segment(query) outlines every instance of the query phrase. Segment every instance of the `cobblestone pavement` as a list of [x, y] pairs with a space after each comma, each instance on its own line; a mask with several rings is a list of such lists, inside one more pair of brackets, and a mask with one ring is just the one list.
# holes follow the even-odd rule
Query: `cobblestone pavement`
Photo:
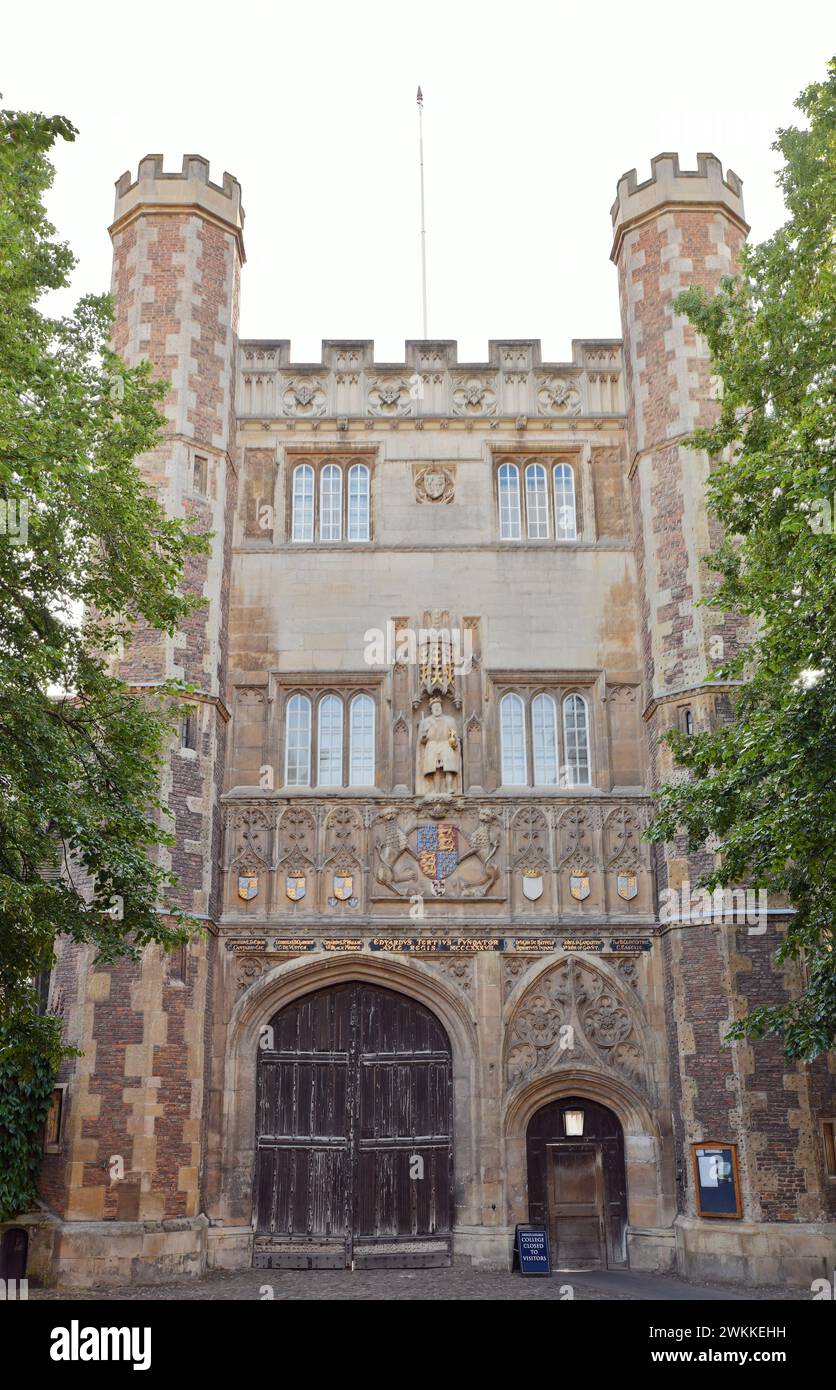
[[168, 1284], [117, 1289], [73, 1290], [30, 1290], [30, 1299], [45, 1300], [72, 1299], [146, 1301], [194, 1300], [207, 1301], [258, 1300], [272, 1296], [264, 1290], [268, 1286], [275, 1300], [329, 1301], [334, 1300], [392, 1301], [545, 1300], [614, 1301], [715, 1301], [810, 1300], [809, 1288], [741, 1290], [690, 1284], [673, 1277], [618, 1271], [589, 1272], [576, 1275], [561, 1273], [548, 1278], [522, 1278], [516, 1274], [457, 1267], [445, 1269], [366, 1271], [288, 1271], [252, 1270], [208, 1274], [196, 1280], [183, 1280]]

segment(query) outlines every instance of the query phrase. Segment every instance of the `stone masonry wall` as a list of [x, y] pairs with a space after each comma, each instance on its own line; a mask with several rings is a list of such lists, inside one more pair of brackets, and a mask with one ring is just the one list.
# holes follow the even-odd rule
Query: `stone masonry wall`
[[[747, 635], [743, 620], [696, 606], [715, 582], [703, 558], [719, 540], [718, 524], [708, 516], [703, 494], [711, 465], [704, 455], [684, 446], [691, 431], [711, 421], [715, 410], [707, 347], [671, 305], [676, 293], [692, 284], [713, 292], [723, 274], [733, 274], [745, 230], [739, 181], [711, 156], [700, 156], [699, 174], [681, 173], [675, 155], [654, 159], [652, 180], [637, 187], [634, 174], [623, 178], [613, 213], [622, 311], [633, 512], [641, 590], [646, 701], [645, 716], [652, 786], [680, 776], [662, 739], [688, 705], [696, 730], [714, 727], [728, 716], [728, 694], [705, 683], [715, 665], [738, 650]], [[729, 1025], [755, 1005], [782, 1002], [799, 981], [776, 967], [777, 921], [770, 917], [768, 929], [693, 920], [669, 926], [664, 937], [668, 1023], [675, 1128], [680, 1154], [680, 1210], [696, 1213], [690, 1145], [697, 1140], [724, 1140], [738, 1143], [745, 1216], [761, 1221], [807, 1221], [822, 1215], [825, 1205], [816, 1154], [821, 1145], [811, 1113], [809, 1070], [786, 1063], [779, 1042], [724, 1045]], [[710, 851], [689, 856], [684, 840], [656, 849], [657, 889], [695, 884], [714, 862]]]
[[[217, 912], [220, 833], [218, 814], [226, 740], [226, 677], [229, 570], [237, 483], [234, 459], [234, 383], [240, 262], [240, 193], [227, 175], [223, 191], [209, 183], [206, 162], [187, 156], [182, 177], [163, 174], [157, 156], [143, 160], [136, 185], [124, 176], [117, 187], [113, 283], [116, 311], [113, 345], [130, 366], [147, 358], [155, 375], [171, 382], [163, 410], [168, 421], [164, 441], [139, 463], [146, 479], [171, 516], [193, 516], [200, 531], [211, 534], [210, 554], [188, 559], [183, 586], [208, 601], [190, 613], [172, 638], [138, 625], [119, 672], [140, 689], [170, 679], [195, 687], [196, 749], [181, 747], [179, 729], [173, 732], [161, 793], [172, 814], [173, 848], [159, 857], [178, 877], [177, 903], [207, 922], [208, 932], [171, 956], [150, 947], [139, 961], [99, 968], [83, 954], [63, 946], [58, 971], [75, 971], [78, 1001], [67, 1021], [68, 1040], [84, 1054], [70, 1065], [64, 1148], [71, 1161], [52, 1160], [45, 1168], [43, 1194], [68, 1219], [156, 1220], [196, 1216], [201, 1207], [199, 1184], [203, 1144], [203, 1093], [207, 1080], [205, 1050], [212, 950], [211, 916]], [[195, 457], [206, 459], [206, 488], [196, 488]], [[120, 1159], [125, 1177], [113, 1180], [112, 1158]]]

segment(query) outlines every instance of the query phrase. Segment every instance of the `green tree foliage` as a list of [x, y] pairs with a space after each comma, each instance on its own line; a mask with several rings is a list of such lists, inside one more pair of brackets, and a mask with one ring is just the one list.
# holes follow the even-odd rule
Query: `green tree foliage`
[[729, 725], [695, 737], [669, 736], [678, 762], [692, 774], [691, 781], [663, 788], [652, 837], [664, 842], [685, 831], [691, 851], [716, 838], [719, 868], [703, 885], [709, 888], [742, 880], [767, 889], [773, 904], [783, 896], [796, 908], [778, 958], [803, 958], [806, 982], [803, 994], [783, 1007], [759, 1007], [732, 1029], [731, 1038], [781, 1036], [787, 1056], [811, 1059], [832, 1045], [836, 1031], [836, 972], [832, 947], [836, 912], [836, 316], [833, 245], [836, 232], [836, 63], [830, 63], [828, 80], [808, 87], [797, 102], [807, 125], [779, 131], [774, 147], [784, 158], [779, 176], [789, 218], [766, 242], [745, 247], [739, 277], [724, 280], [715, 298], [691, 288], [676, 303], [708, 341], [721, 396], [716, 422], [690, 441], [719, 460], [708, 485], [708, 504], [722, 523], [727, 540], [710, 561], [720, 576], [711, 605], [750, 616], [755, 635], [745, 653], [719, 667], [716, 677], [744, 681]]
[[[166, 514], [142, 480], [134, 459], [157, 444], [164, 421], [159, 408], [167, 386], [152, 380], [147, 363], [130, 370], [111, 352], [112, 308], [108, 297], [85, 297], [69, 317], [50, 318], [40, 303], [45, 292], [65, 286], [74, 263], [69, 247], [55, 239], [42, 202], [54, 176], [49, 156], [56, 139], [73, 140], [76, 132], [65, 118], [2, 111], [0, 118], [0, 583], [0, 1047], [4, 1097], [17, 1096], [8, 1068], [44, 1065], [54, 1070], [60, 1053], [53, 1021], [39, 1016], [34, 978], [51, 967], [58, 934], [92, 945], [100, 961], [135, 955], [150, 941], [169, 946], [189, 936], [191, 923], [178, 912], [166, 917], [173, 880], [155, 859], [158, 846], [172, 843], [159, 793], [162, 754], [171, 719], [171, 690], [152, 704], [135, 697], [108, 667], [136, 621], [172, 634], [197, 601], [179, 591], [187, 556], [206, 550], [206, 539]], [[0, 1128], [11, 1123], [4, 1109]]]

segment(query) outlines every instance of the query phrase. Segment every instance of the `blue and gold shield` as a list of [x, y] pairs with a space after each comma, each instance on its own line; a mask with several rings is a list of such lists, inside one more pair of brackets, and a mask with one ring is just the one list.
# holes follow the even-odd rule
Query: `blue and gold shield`
[[253, 899], [257, 896], [259, 889], [259, 880], [257, 875], [251, 875], [239, 874], [238, 879], [238, 897], [244, 901], [249, 901]]
[[458, 828], [450, 823], [424, 823], [418, 827], [417, 852], [421, 870], [429, 878], [437, 882], [446, 879], [455, 871], [459, 862]]
[[298, 901], [305, 897], [306, 889], [306, 879], [304, 875], [288, 875], [286, 878], [286, 896], [292, 901]]

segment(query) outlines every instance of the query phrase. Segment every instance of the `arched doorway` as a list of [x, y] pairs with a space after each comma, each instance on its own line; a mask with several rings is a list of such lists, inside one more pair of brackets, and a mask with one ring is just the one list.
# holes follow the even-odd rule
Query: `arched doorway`
[[548, 1225], [554, 1269], [622, 1267], [626, 1264], [627, 1203], [623, 1131], [618, 1117], [607, 1107], [578, 1096], [567, 1096], [538, 1109], [527, 1128], [527, 1159], [530, 1220]]
[[262, 1031], [257, 1072], [254, 1264], [264, 1267], [330, 1267], [449, 1264], [452, 1218], [452, 1072], [450, 1043], [443, 1027], [427, 1008], [404, 995], [361, 981], [350, 981], [308, 993], [279, 1010]]

